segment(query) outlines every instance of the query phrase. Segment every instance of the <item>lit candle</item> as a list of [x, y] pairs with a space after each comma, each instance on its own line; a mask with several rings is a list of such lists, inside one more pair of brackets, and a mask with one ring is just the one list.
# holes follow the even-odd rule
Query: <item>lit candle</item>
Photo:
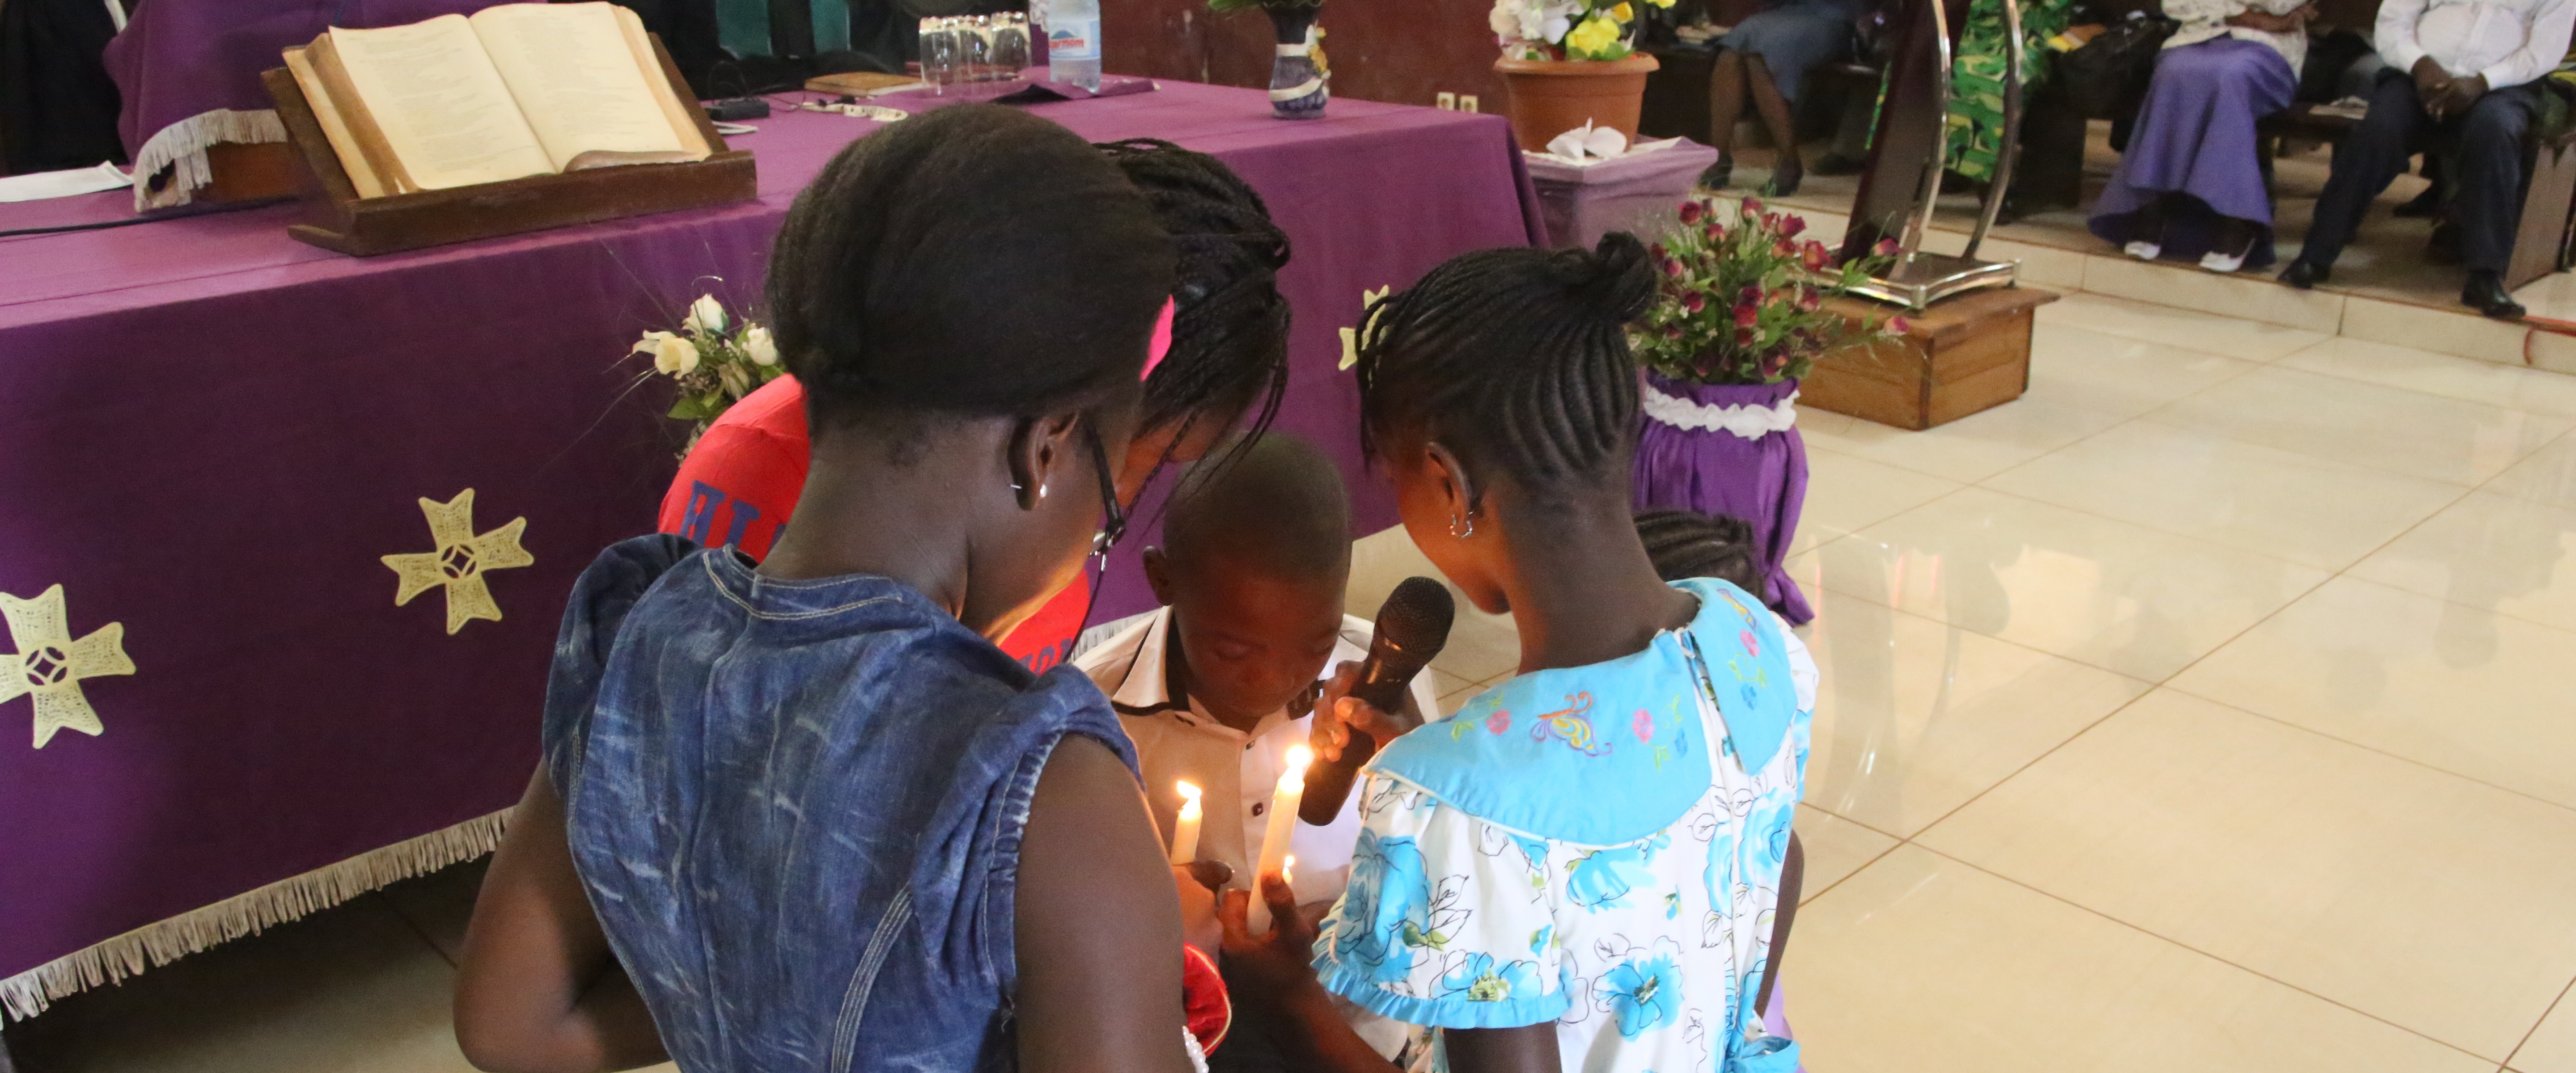
[[1169, 862], [1176, 865], [1185, 865], [1195, 862], [1203, 815], [1201, 802], [1202, 790], [1184, 780], [1176, 783], [1177, 791], [1184, 800], [1177, 815], [1170, 849]]
[[1289, 748], [1284, 758], [1284, 769], [1274, 791], [1253, 883], [1254, 894], [1249, 908], [1247, 922], [1253, 934], [1259, 935], [1269, 930], [1270, 916], [1267, 903], [1260, 893], [1259, 877], [1286, 868], [1290, 841], [1305, 786], [1304, 777], [1313, 755], [1305, 745]]

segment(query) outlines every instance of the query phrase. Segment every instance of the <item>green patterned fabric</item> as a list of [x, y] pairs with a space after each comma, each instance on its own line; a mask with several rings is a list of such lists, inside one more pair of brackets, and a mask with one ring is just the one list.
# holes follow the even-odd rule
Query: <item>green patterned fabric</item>
[[[1972, 180], [1983, 181], [1992, 177], [2002, 139], [2003, 96], [2008, 36], [2001, 0], [1972, 0], [1964, 30], [1955, 47], [1955, 66], [1947, 134], [1947, 169]], [[2067, 29], [2072, 0], [2024, 0], [2020, 10], [2025, 41], [2024, 100], [2046, 78], [2053, 55], [2045, 41]]]

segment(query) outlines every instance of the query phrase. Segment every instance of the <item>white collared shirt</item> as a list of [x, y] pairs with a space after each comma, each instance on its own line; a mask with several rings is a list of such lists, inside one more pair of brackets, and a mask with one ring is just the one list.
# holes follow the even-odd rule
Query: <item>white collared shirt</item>
[[[1186, 708], [1171, 706], [1167, 690], [1166, 657], [1171, 610], [1164, 607], [1077, 656], [1074, 661], [1109, 696], [1138, 752], [1147, 798], [1167, 849], [1180, 802], [1175, 783], [1186, 780], [1203, 789], [1203, 817], [1197, 859], [1224, 861], [1235, 869], [1235, 886], [1249, 889], [1273, 794], [1289, 748], [1308, 743], [1312, 716], [1292, 718], [1285, 709], [1265, 715], [1250, 735], [1225, 726], [1192, 700]], [[1347, 801], [1332, 824], [1320, 827], [1297, 823], [1291, 836], [1292, 880], [1299, 904], [1336, 899], [1343, 890], [1360, 827], [1355, 801]], [[1341, 637], [1326, 664], [1327, 675], [1343, 663], [1364, 660], [1374, 626], [1367, 620], [1345, 614]], [[1411, 682], [1412, 695], [1426, 718], [1438, 718], [1437, 693], [1427, 669]]]
[[2483, 76], [2491, 90], [2529, 83], [2555, 69], [2568, 53], [2571, 31], [2576, 29], [2576, 0], [2383, 0], [2375, 27], [2375, 47], [2387, 64], [2398, 71], [2409, 71], [2418, 60], [2429, 55], [2452, 77]]

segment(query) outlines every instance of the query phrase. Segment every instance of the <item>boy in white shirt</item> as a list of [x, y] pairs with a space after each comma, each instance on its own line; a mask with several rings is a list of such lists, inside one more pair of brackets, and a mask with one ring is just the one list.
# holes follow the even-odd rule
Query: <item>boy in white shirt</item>
[[[1272, 796], [1289, 749], [1308, 744], [1313, 710], [1331, 674], [1365, 659], [1374, 623], [1343, 613], [1350, 554], [1348, 504], [1338, 471], [1318, 450], [1274, 431], [1236, 451], [1217, 450], [1181, 486], [1164, 521], [1163, 544], [1143, 555], [1148, 581], [1163, 607], [1077, 655], [1074, 661], [1107, 694], [1138, 751], [1148, 802], [1168, 845], [1182, 800], [1176, 784], [1185, 781], [1201, 789], [1204, 815], [1195, 858], [1231, 865], [1235, 887], [1249, 890]], [[1328, 826], [1295, 825], [1290, 848], [1297, 901], [1318, 915], [1341, 895], [1360, 828], [1354, 796]], [[1235, 1031], [1210, 1059], [1219, 1068], [1246, 1068], [1233, 1060], [1267, 1050], [1255, 1043], [1259, 1029], [1239, 1017]], [[1361, 1035], [1389, 1055], [1402, 1045], [1403, 1027], [1352, 1008], [1347, 1011]], [[1415, 722], [1436, 711], [1436, 692], [1428, 669], [1413, 681], [1406, 715]]]

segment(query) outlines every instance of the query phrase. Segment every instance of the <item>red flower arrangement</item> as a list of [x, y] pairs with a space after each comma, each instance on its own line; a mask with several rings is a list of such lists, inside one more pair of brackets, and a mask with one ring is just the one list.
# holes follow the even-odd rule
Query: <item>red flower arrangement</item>
[[1798, 241], [1808, 225], [1800, 216], [1768, 211], [1758, 199], [1746, 198], [1731, 224], [1696, 199], [1681, 205], [1680, 226], [1650, 251], [1663, 276], [1660, 299], [1641, 321], [1632, 343], [1639, 358], [1651, 370], [1674, 380], [1707, 384], [1762, 384], [1806, 376], [1816, 357], [1829, 350], [1906, 331], [1901, 316], [1867, 323], [1821, 310], [1823, 299], [1848, 292], [1896, 253], [1894, 242], [1881, 242], [1872, 255], [1835, 266], [1828, 248], [1813, 239]]

